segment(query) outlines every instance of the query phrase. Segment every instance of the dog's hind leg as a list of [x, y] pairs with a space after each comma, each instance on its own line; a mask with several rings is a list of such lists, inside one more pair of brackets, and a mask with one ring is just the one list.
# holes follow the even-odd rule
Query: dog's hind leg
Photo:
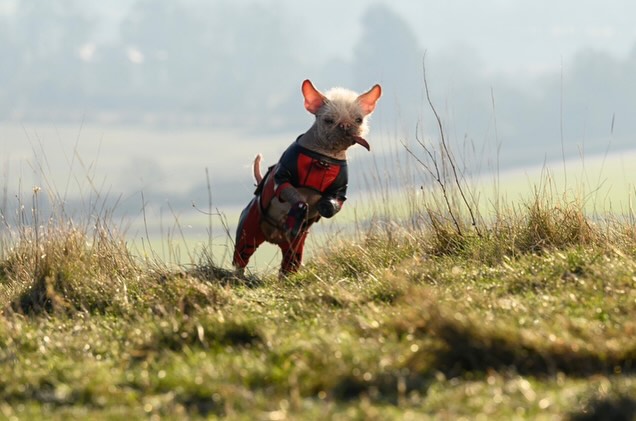
[[258, 207], [258, 196], [255, 196], [246, 208], [242, 211], [236, 233], [236, 239], [232, 264], [238, 271], [242, 271], [248, 263], [250, 258], [256, 250], [265, 240], [265, 238], [260, 227], [260, 213]]
[[308, 233], [307, 229], [298, 235], [298, 237], [291, 242], [278, 243], [283, 255], [280, 272], [281, 275], [289, 275], [297, 272], [302, 262], [304, 248], [304, 244]]

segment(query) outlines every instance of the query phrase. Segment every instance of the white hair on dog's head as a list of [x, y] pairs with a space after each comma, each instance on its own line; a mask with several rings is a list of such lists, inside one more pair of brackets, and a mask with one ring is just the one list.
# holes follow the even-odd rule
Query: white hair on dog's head
[[359, 96], [359, 94], [351, 90], [339, 87], [333, 87], [325, 93], [325, 97], [329, 100], [324, 104], [324, 110], [321, 110], [321, 114], [333, 116], [340, 119], [345, 119], [354, 120], [359, 117], [363, 119], [363, 121], [358, 130], [358, 135], [363, 136], [367, 134], [369, 130], [366, 117], [362, 111], [357, 100]]

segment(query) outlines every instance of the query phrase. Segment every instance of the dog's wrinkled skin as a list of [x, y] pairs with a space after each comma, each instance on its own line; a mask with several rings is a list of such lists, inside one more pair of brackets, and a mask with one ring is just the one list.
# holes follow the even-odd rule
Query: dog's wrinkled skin
[[[233, 263], [240, 273], [245, 266], [251, 255], [263, 240], [278, 244], [283, 252], [283, 263], [280, 271], [285, 274], [297, 271], [301, 260], [304, 242], [309, 226], [320, 218], [318, 207], [320, 201], [328, 199], [329, 191], [320, 191], [313, 186], [304, 186], [302, 181], [291, 180], [283, 185], [275, 184], [275, 195], [263, 205], [264, 209], [251, 209], [259, 206], [260, 200], [258, 196], [248, 206], [242, 215], [237, 232], [235, 254]], [[305, 80], [302, 85], [305, 109], [316, 116], [315, 121], [308, 131], [299, 137], [295, 143], [313, 155], [323, 157], [325, 161], [346, 163], [346, 151], [350, 146], [358, 144], [370, 151], [370, 147], [364, 137], [368, 131], [367, 118], [373, 112], [382, 92], [380, 85], [375, 85], [368, 91], [360, 95], [342, 88], [335, 88], [324, 94], [317, 90], [309, 80]], [[299, 203], [307, 204], [306, 226], [294, 238], [289, 231], [290, 209]], [[257, 155], [253, 165], [254, 176], [259, 186], [267, 183], [268, 179], [264, 180], [260, 170], [261, 155]], [[338, 211], [345, 198], [346, 186], [346, 169], [344, 179], [344, 188], [340, 190], [342, 197], [335, 198], [339, 203], [334, 213]], [[282, 164], [283, 157], [273, 169], [274, 173]], [[256, 210], [263, 214], [256, 217]], [[268, 173], [265, 177], [275, 177]], [[244, 224], [245, 219], [252, 221]], [[258, 226], [254, 223], [258, 219]]]

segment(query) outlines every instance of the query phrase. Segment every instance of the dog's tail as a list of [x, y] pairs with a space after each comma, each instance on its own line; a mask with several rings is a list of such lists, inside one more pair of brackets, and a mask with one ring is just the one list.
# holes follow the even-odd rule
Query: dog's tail
[[261, 173], [260, 164], [262, 159], [262, 155], [258, 154], [255, 158], [253, 164], [253, 175], [255, 179], [257, 184], [258, 184], [262, 181], [263, 177]]

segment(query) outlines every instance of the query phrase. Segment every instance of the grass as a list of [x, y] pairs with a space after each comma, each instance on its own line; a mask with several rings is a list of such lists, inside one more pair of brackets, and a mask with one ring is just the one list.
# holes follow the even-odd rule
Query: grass
[[423, 213], [405, 223], [390, 220], [321, 250], [298, 275], [282, 280], [268, 276], [239, 279], [204, 255], [193, 268], [172, 268], [136, 258], [103, 217], [98, 224], [74, 224], [60, 213], [37, 224], [26, 222], [17, 225], [5, 241], [0, 278], [0, 417], [8, 419], [186, 419], [433, 419], [633, 419], [636, 414], [636, 237], [629, 221], [591, 219], [577, 200], [552, 200], [541, 194], [472, 230], [464, 217], [461, 233], [441, 209], [422, 202]]

